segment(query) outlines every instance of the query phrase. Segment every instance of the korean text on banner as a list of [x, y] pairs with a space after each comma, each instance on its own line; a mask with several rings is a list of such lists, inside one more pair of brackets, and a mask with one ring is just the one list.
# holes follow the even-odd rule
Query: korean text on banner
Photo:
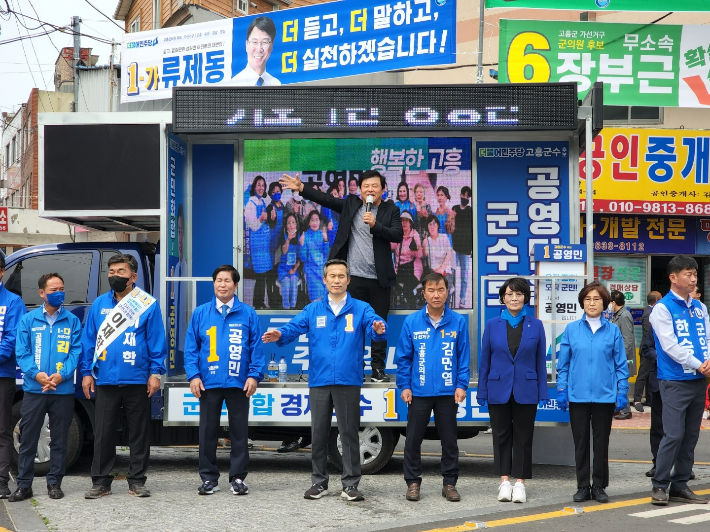
[[[478, 275], [505, 275], [510, 277], [534, 274], [533, 252], [535, 244], [559, 244], [570, 241], [569, 143], [565, 142], [510, 141], [506, 142], [476, 142], [477, 172], [475, 181], [478, 198]], [[483, 308], [479, 308], [479, 316], [483, 314], [486, 321], [500, 314], [502, 306], [499, 300], [499, 289], [504, 280], [481, 283], [483, 294]]]
[[273, 86], [423, 66], [456, 63], [456, 0], [342, 0], [323, 4], [236, 18], [127, 34], [123, 37], [121, 103], [170, 98], [173, 87], [194, 86]]
[[[599, 212], [686, 216], [710, 215], [710, 131], [658, 129], [606, 128], [594, 139], [593, 148], [594, 211]], [[587, 177], [583, 153], [580, 159], [580, 196], [581, 210], [584, 211], [584, 181]]]
[[[597, 23], [554, 21], [500, 20], [500, 81], [517, 83], [536, 82], [576, 82], [579, 86], [579, 98], [583, 98], [593, 83], [599, 81], [604, 83], [604, 105], [668, 107], [710, 107], [710, 59], [706, 26], [698, 26]], [[532, 23], [536, 31], [529, 31]]]
[[656, 12], [710, 12], [710, 4], [705, 0], [485, 0], [486, 8], [496, 8], [500, 7], [515, 8], [550, 9], [584, 11], [633, 11]]

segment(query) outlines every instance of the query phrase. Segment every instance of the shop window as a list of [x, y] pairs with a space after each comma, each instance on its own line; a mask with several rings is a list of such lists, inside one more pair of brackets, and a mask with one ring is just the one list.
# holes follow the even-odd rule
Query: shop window
[[633, 106], [614, 106], [606, 105], [603, 107], [604, 121], [605, 125], [645, 124], [663, 124], [663, 107]]

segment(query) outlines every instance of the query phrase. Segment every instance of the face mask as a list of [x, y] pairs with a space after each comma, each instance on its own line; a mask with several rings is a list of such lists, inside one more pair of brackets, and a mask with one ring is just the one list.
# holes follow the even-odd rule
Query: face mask
[[465, 207], [466, 206], [469, 204], [469, 199], [465, 198], [461, 198], [461, 205]]
[[299, 193], [294, 193], [296, 192], [292, 193], [292, 197], [294, 200], [295, 201], [300, 201], [301, 199], [301, 197]]
[[386, 201], [387, 199], [388, 194], [386, 189], [385, 191], [383, 191], [381, 199], [383, 200], [381, 201]]
[[121, 293], [125, 291], [129, 282], [129, 278], [122, 277], [117, 275], [109, 277], [109, 283], [111, 288], [116, 292]]
[[611, 302], [608, 306], [608, 311], [613, 313], [614, 311], [614, 309], [612, 304]]
[[273, 193], [271, 197], [273, 201], [277, 202], [280, 201], [281, 197], [281, 193]]
[[45, 294], [47, 299], [48, 304], [52, 307], [56, 308], [60, 307], [63, 303], [65, 298], [65, 292], [61, 291], [56, 291], [58, 292], [48, 293]]

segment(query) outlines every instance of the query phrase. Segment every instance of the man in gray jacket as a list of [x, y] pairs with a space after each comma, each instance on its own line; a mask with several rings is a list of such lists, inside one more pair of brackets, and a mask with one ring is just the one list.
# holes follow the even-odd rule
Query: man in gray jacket
[[[636, 375], [636, 353], [633, 318], [625, 303], [625, 297], [623, 293], [617, 290], [610, 291], [611, 301], [611, 309], [613, 313], [610, 322], [616, 324], [621, 331], [625, 348], [627, 361], [629, 366], [629, 376], [632, 377]], [[615, 413], [615, 419], [627, 419], [631, 417], [631, 411], [629, 405], [623, 409]]]

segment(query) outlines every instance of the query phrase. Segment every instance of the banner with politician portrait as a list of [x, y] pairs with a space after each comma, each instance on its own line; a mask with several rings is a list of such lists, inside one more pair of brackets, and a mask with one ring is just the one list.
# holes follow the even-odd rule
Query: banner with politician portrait
[[398, 281], [392, 290], [391, 309], [420, 309], [424, 304], [420, 281], [429, 272], [439, 272], [448, 277], [450, 286], [449, 303], [454, 308], [471, 308], [471, 261], [473, 237], [473, 217], [471, 203], [471, 138], [363, 138], [359, 139], [298, 139], [246, 140], [244, 144], [244, 234], [245, 264], [244, 301], [258, 309], [296, 310], [327, 295], [321, 274], [339, 227], [339, 213], [281, 188], [278, 180], [283, 174], [296, 175], [307, 185], [339, 198], [359, 194], [359, 179], [363, 171], [373, 169], [385, 176], [387, 197], [399, 208], [404, 234], [403, 242], [391, 244], [392, 258]]
[[456, 62], [456, 0], [341, 0], [317, 5], [189, 25], [125, 34], [122, 43], [122, 76], [121, 103], [171, 98], [173, 87], [198, 86], [273, 86], [432, 65], [452, 64]]

